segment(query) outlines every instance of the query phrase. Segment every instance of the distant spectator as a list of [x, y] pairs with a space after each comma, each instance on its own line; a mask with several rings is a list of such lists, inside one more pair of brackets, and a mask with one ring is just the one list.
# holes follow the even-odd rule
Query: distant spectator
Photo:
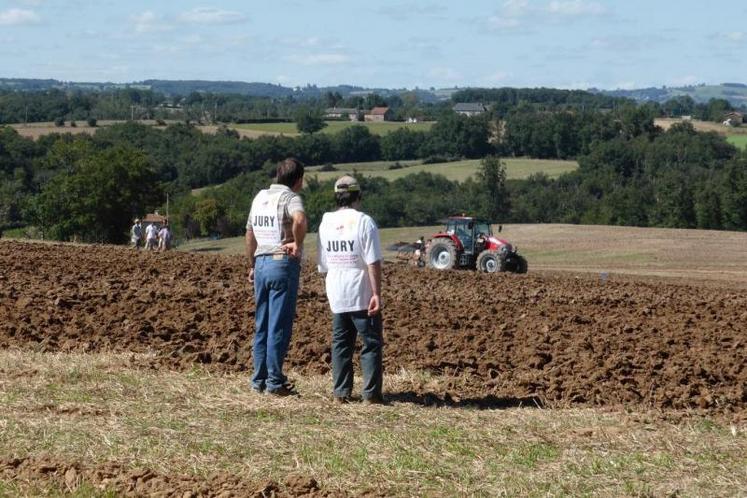
[[156, 250], [158, 242], [158, 228], [151, 222], [146, 229], [146, 249], [151, 250]]
[[164, 225], [158, 233], [158, 247], [160, 251], [165, 251], [171, 249], [171, 234], [169, 229], [167, 225]]
[[134, 249], [139, 250], [142, 245], [143, 231], [140, 219], [135, 219], [132, 227], [131, 228], [131, 244]]

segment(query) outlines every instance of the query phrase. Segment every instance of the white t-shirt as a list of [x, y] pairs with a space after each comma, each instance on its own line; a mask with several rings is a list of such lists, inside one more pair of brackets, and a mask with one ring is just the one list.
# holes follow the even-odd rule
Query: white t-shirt
[[150, 224], [146, 229], [146, 239], [148, 240], [152, 240], [157, 239], [157, 235], [158, 231], [156, 226], [152, 224]]
[[170, 231], [165, 227], [160, 230], [158, 234], [159, 238], [167, 242], [170, 241]]
[[354, 209], [347, 208], [332, 212], [325, 213], [320, 224], [317, 240], [318, 258], [318, 271], [326, 274], [326, 291], [332, 312], [336, 314], [367, 309], [373, 293], [368, 276], [368, 266], [383, 259], [377, 226], [371, 217]]

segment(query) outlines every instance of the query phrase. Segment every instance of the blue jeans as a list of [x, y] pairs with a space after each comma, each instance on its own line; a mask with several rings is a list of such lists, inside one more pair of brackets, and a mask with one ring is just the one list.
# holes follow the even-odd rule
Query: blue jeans
[[260, 391], [265, 390], [274, 391], [280, 388], [287, 382], [287, 378], [283, 373], [283, 365], [288, 349], [292, 333], [292, 327], [295, 314], [300, 272], [300, 264], [298, 260], [285, 255], [278, 256], [260, 256], [256, 259], [254, 284], [256, 309], [255, 316], [255, 332], [253, 348], [254, 373], [252, 379], [253, 389]]
[[351, 396], [353, 387], [354, 376], [353, 371], [353, 356], [357, 333], [361, 335], [363, 345], [361, 351], [361, 367], [363, 375], [363, 384], [362, 395], [363, 399], [381, 399], [383, 383], [383, 351], [382, 319], [380, 313], [372, 317], [368, 316], [367, 309], [361, 311], [333, 314], [332, 358], [333, 374], [333, 388], [335, 397], [344, 398]]

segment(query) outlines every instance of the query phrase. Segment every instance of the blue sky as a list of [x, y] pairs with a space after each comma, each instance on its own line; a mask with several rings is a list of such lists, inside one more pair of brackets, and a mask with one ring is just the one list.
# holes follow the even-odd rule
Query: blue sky
[[0, 0], [0, 77], [54, 78], [63, 80], [127, 82], [151, 78], [262, 81], [294, 86], [309, 83], [321, 85], [347, 84], [388, 87], [527, 86], [626, 88], [700, 83], [747, 82], [747, 1], [659, 0], [502, 0], [429, 0], [395, 1], [322, 0], [168, 1]]

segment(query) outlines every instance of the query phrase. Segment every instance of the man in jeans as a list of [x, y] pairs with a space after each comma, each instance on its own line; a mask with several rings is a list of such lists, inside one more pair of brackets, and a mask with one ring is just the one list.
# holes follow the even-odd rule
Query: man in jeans
[[382, 390], [383, 381], [382, 350], [383, 346], [381, 308], [381, 268], [382, 254], [377, 226], [371, 217], [359, 211], [361, 200], [361, 189], [356, 179], [350, 176], [344, 176], [337, 180], [334, 188], [337, 211], [324, 213], [318, 232], [318, 268], [321, 273], [326, 273], [326, 291], [333, 316], [332, 356], [333, 378], [333, 392], [335, 400], [344, 403], [350, 400], [353, 387], [353, 355], [357, 333], [362, 337], [361, 364], [363, 375], [363, 385], [362, 396], [365, 403], [383, 403]]
[[255, 316], [255, 332], [253, 348], [254, 373], [251, 382], [254, 390], [280, 396], [296, 394], [283, 372], [283, 364], [290, 342], [299, 282], [302, 247], [307, 228], [307, 222], [302, 201], [298, 193], [303, 185], [304, 167], [298, 160], [290, 158], [278, 164], [276, 181], [270, 188], [260, 191], [253, 201], [246, 228], [246, 250], [249, 263], [249, 282], [254, 284]]

